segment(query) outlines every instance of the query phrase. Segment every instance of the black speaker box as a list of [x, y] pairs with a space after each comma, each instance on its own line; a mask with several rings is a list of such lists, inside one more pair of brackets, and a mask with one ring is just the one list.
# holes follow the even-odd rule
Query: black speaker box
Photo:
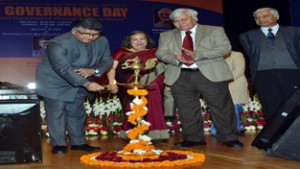
[[293, 160], [299, 160], [300, 162], [300, 131], [299, 133], [300, 125], [300, 116], [298, 116], [298, 117], [288, 129], [281, 137], [277, 142], [273, 144], [271, 148], [267, 150], [267, 155], [279, 157], [281, 157]]
[[0, 164], [20, 163], [35, 162], [41, 162], [42, 160], [40, 130], [41, 132], [40, 123], [40, 108], [38, 100], [31, 100], [0, 100]]
[[[258, 134], [252, 143], [252, 145], [260, 149], [264, 149], [266, 150], [272, 147], [274, 143], [276, 143], [287, 130], [293, 123], [300, 113], [300, 90], [295, 90], [295, 91], [289, 99], [279, 108], [279, 112], [270, 118], [264, 127]], [[290, 138], [293, 139], [295, 138]]]

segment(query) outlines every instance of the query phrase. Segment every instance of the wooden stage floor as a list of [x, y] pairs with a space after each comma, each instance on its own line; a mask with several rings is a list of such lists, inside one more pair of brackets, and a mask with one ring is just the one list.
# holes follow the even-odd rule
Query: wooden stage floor
[[[181, 169], [242, 169], [296, 169], [300, 168], [300, 161], [291, 160], [279, 157], [273, 157], [265, 155], [263, 150], [260, 150], [250, 145], [256, 135], [256, 132], [245, 132], [239, 136], [241, 141], [245, 144], [243, 148], [228, 148], [217, 142], [211, 134], [206, 134], [207, 146], [197, 146], [189, 148], [178, 148], [172, 145], [174, 143], [180, 141], [180, 133], [174, 133], [170, 139], [159, 142], [155, 142], [154, 145], [156, 149], [167, 150], [181, 150], [190, 151], [206, 154], [206, 162], [201, 166], [191, 166], [175, 167]], [[52, 148], [48, 138], [42, 138], [42, 162], [38, 162], [21, 164], [0, 165], [0, 169], [89, 169], [102, 168], [98, 167], [87, 166], [81, 163], [79, 158], [83, 155], [88, 153], [80, 151], [68, 151], [68, 153], [63, 155], [54, 155], [50, 152]], [[107, 136], [100, 136], [88, 137], [89, 144], [101, 147], [101, 152], [107, 151], [120, 150], [127, 144], [127, 141], [120, 139], [114, 135]]]

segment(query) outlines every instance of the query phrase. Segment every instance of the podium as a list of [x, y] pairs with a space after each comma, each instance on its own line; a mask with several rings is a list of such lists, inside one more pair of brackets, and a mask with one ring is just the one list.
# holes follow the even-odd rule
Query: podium
[[0, 89], [0, 164], [24, 163], [35, 162], [41, 162], [42, 160], [40, 130], [41, 132], [40, 123], [40, 110], [39, 101], [36, 94], [34, 90], [24, 89]]

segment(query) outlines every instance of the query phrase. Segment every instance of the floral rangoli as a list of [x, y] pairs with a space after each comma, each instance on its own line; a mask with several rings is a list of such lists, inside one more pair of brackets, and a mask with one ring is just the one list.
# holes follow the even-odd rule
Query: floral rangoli
[[79, 159], [85, 164], [95, 166], [118, 167], [130, 168], [155, 167], [168, 167], [184, 165], [189, 165], [194, 164], [201, 165], [205, 160], [205, 155], [189, 151], [169, 150], [162, 151], [157, 149], [152, 145], [151, 138], [145, 134], [149, 129], [150, 123], [142, 119], [147, 114], [148, 110], [147, 105], [148, 101], [146, 97], [148, 91], [144, 89], [128, 89], [127, 92], [130, 95], [135, 96], [130, 105], [131, 111], [126, 113], [129, 122], [136, 126], [128, 132], [129, 143], [121, 151], [103, 152], [99, 152], [86, 155], [83, 156]]

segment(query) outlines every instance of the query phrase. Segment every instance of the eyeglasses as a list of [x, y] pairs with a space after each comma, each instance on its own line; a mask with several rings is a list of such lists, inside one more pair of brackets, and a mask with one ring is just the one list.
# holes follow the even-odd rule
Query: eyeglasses
[[75, 30], [80, 34], [84, 36], [93, 37], [98, 37], [100, 34], [100, 32], [95, 34], [87, 33], [82, 32], [78, 29]]
[[186, 22], [192, 17], [187, 17], [189, 18], [184, 18], [176, 20], [173, 20], [174, 25], [175, 24], [179, 24], [181, 22]]

